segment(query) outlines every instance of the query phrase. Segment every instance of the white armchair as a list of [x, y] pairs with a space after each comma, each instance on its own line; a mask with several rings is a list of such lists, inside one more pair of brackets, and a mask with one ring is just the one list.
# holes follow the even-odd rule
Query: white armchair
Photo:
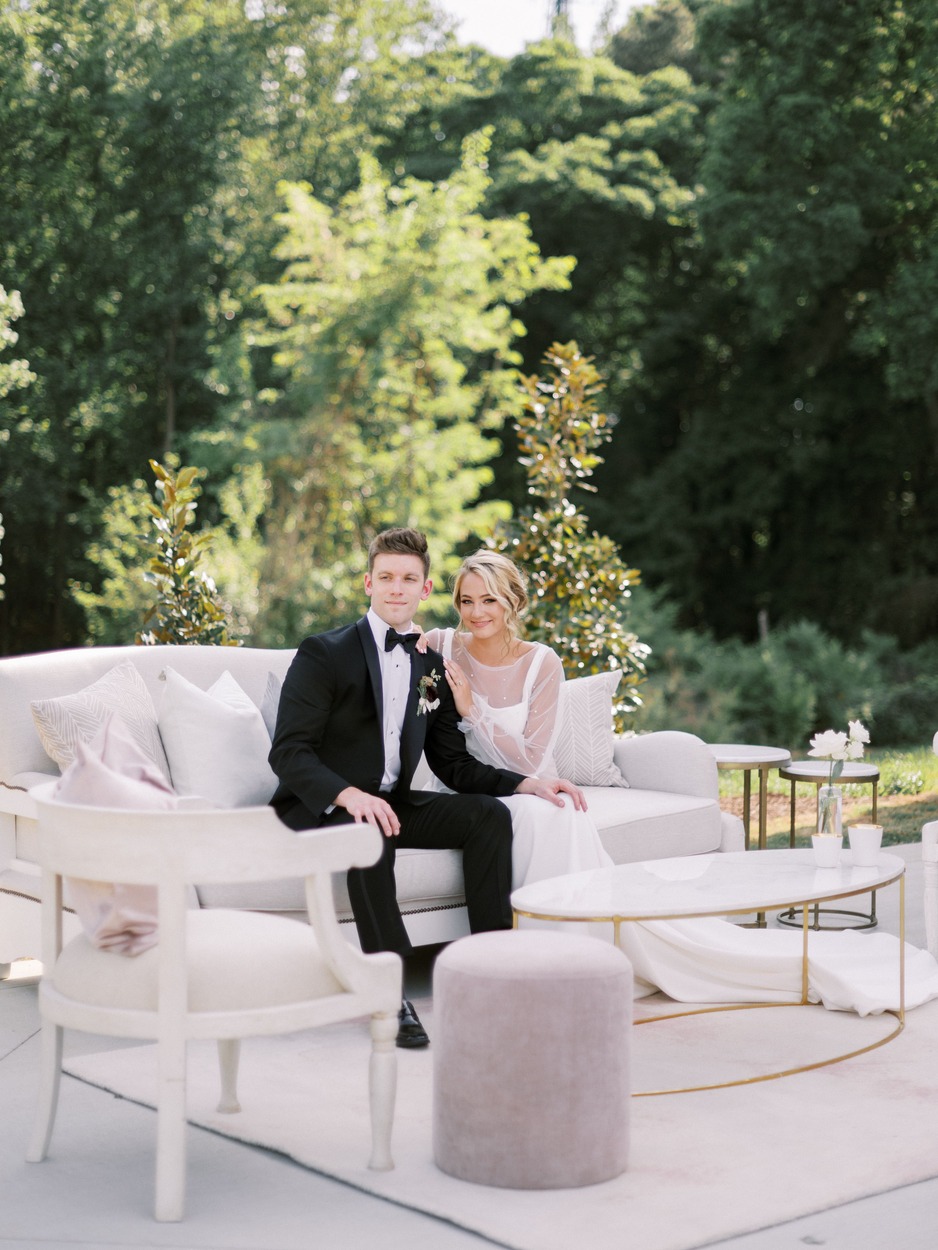
[[[42, 1028], [41, 1082], [37, 1118], [27, 1158], [37, 1163], [46, 1156], [56, 1113], [64, 1026], [106, 1035], [156, 1040], [159, 1050], [155, 1213], [158, 1220], [182, 1219], [185, 1187], [186, 1045], [189, 1038], [218, 1039], [222, 1111], [237, 1112], [237, 1072], [241, 1037], [288, 1032], [370, 1014], [371, 1020], [370, 1088], [372, 1133], [371, 1168], [392, 1169], [390, 1143], [396, 1085], [395, 1039], [401, 994], [401, 960], [394, 954], [362, 955], [342, 937], [335, 915], [330, 874], [374, 862], [380, 850], [380, 833], [365, 824], [292, 833], [266, 807], [216, 811], [121, 811], [58, 803], [49, 784], [33, 791], [38, 811], [38, 856], [42, 869], [43, 978], [39, 993]], [[157, 886], [159, 939], [153, 948], [133, 957], [97, 948], [82, 934], [62, 947], [62, 877]], [[193, 884], [273, 880], [304, 877], [310, 925], [286, 917], [223, 909], [188, 909], [187, 894]]]

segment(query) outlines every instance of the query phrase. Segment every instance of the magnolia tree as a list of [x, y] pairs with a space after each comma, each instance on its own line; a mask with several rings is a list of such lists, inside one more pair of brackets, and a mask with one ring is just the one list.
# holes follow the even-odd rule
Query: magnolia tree
[[638, 691], [649, 650], [627, 626], [630, 587], [639, 582], [639, 572], [623, 563], [614, 541], [589, 529], [588, 518], [571, 498], [575, 488], [593, 489], [586, 480], [602, 461], [595, 449], [610, 437], [610, 419], [596, 404], [604, 383], [591, 358], [583, 355], [575, 342], [552, 345], [544, 355], [547, 375], [523, 378], [524, 410], [516, 426], [532, 504], [496, 532], [492, 545], [520, 563], [528, 572], [532, 601], [526, 621], [526, 636], [549, 644], [561, 655], [568, 678], [621, 668], [623, 676], [617, 694], [617, 724], [622, 728], [626, 711], [640, 702]]
[[136, 642], [146, 645], [167, 644], [195, 644], [240, 645], [229, 633], [228, 610], [218, 594], [214, 581], [199, 565], [205, 548], [212, 539], [208, 533], [194, 534], [191, 528], [195, 519], [201, 471], [192, 466], [182, 467], [175, 473], [152, 459], [150, 464], [156, 478], [157, 503], [150, 503], [149, 510], [155, 532], [155, 553], [149, 561], [145, 580], [157, 588], [158, 598], [144, 616], [144, 630], [137, 634]]

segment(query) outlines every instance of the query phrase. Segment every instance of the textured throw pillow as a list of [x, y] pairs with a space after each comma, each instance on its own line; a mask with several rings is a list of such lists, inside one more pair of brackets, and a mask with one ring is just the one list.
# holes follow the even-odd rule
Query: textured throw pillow
[[179, 795], [198, 795], [223, 807], [233, 807], [267, 804], [276, 789], [277, 779], [267, 761], [270, 748], [270, 737], [260, 711], [227, 671], [205, 692], [168, 667], [165, 671], [166, 688], [159, 709], [159, 730], [168, 759], [174, 788]]
[[621, 669], [566, 681], [561, 690], [560, 724], [554, 747], [554, 762], [559, 776], [581, 786], [609, 786], [627, 788], [629, 784], [613, 761], [613, 739], [612, 697], [622, 676]]
[[[176, 796], [154, 763], [143, 753], [118, 715], [109, 716], [90, 743], [78, 742], [75, 757], [55, 786], [54, 799], [64, 803], [131, 810], [169, 810], [176, 807]], [[129, 956], [137, 955], [157, 943], [157, 890], [154, 886], [99, 882], [82, 879], [67, 879], [66, 895], [93, 946]]]
[[132, 662], [128, 660], [119, 664], [91, 685], [78, 692], [57, 698], [33, 701], [31, 707], [40, 740], [47, 753], [64, 772], [76, 755], [77, 745], [91, 741], [111, 714], [119, 715], [127, 730], [145, 755], [169, 778], [169, 768], [158, 730], [156, 710], [145, 683]]

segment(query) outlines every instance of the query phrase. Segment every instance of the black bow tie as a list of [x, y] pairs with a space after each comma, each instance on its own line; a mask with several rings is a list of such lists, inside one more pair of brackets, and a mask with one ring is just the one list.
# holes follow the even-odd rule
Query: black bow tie
[[386, 635], [385, 644], [385, 651], [390, 652], [399, 643], [408, 653], [412, 653], [420, 636], [420, 633], [403, 634], [399, 634], [394, 628], [389, 628]]

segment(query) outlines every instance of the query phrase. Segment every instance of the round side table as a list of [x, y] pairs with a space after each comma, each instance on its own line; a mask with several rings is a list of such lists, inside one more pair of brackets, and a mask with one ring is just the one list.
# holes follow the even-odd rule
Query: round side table
[[722, 744], [708, 744], [720, 770], [740, 770], [744, 771], [743, 812], [746, 850], [750, 849], [750, 829], [751, 771], [759, 770], [758, 848], [764, 850], [766, 846], [767, 812], [767, 781], [769, 769], [790, 765], [791, 757], [787, 750], [768, 746], [720, 743]]
[[[796, 822], [796, 787], [799, 782], [814, 784], [818, 795], [821, 786], [827, 784], [830, 774], [830, 760], [799, 760], [787, 764], [779, 769], [779, 777], [790, 781], [790, 847], [794, 847]], [[870, 929], [876, 927], [876, 892], [872, 890], [869, 913], [840, 909], [814, 907], [812, 928], [816, 930]], [[846, 762], [835, 784], [872, 785], [872, 823], [877, 823], [879, 769], [875, 765], [856, 762]], [[791, 908], [777, 916], [778, 923], [792, 927], [801, 927], [802, 921]], [[821, 924], [821, 915], [846, 917], [845, 924]]]

